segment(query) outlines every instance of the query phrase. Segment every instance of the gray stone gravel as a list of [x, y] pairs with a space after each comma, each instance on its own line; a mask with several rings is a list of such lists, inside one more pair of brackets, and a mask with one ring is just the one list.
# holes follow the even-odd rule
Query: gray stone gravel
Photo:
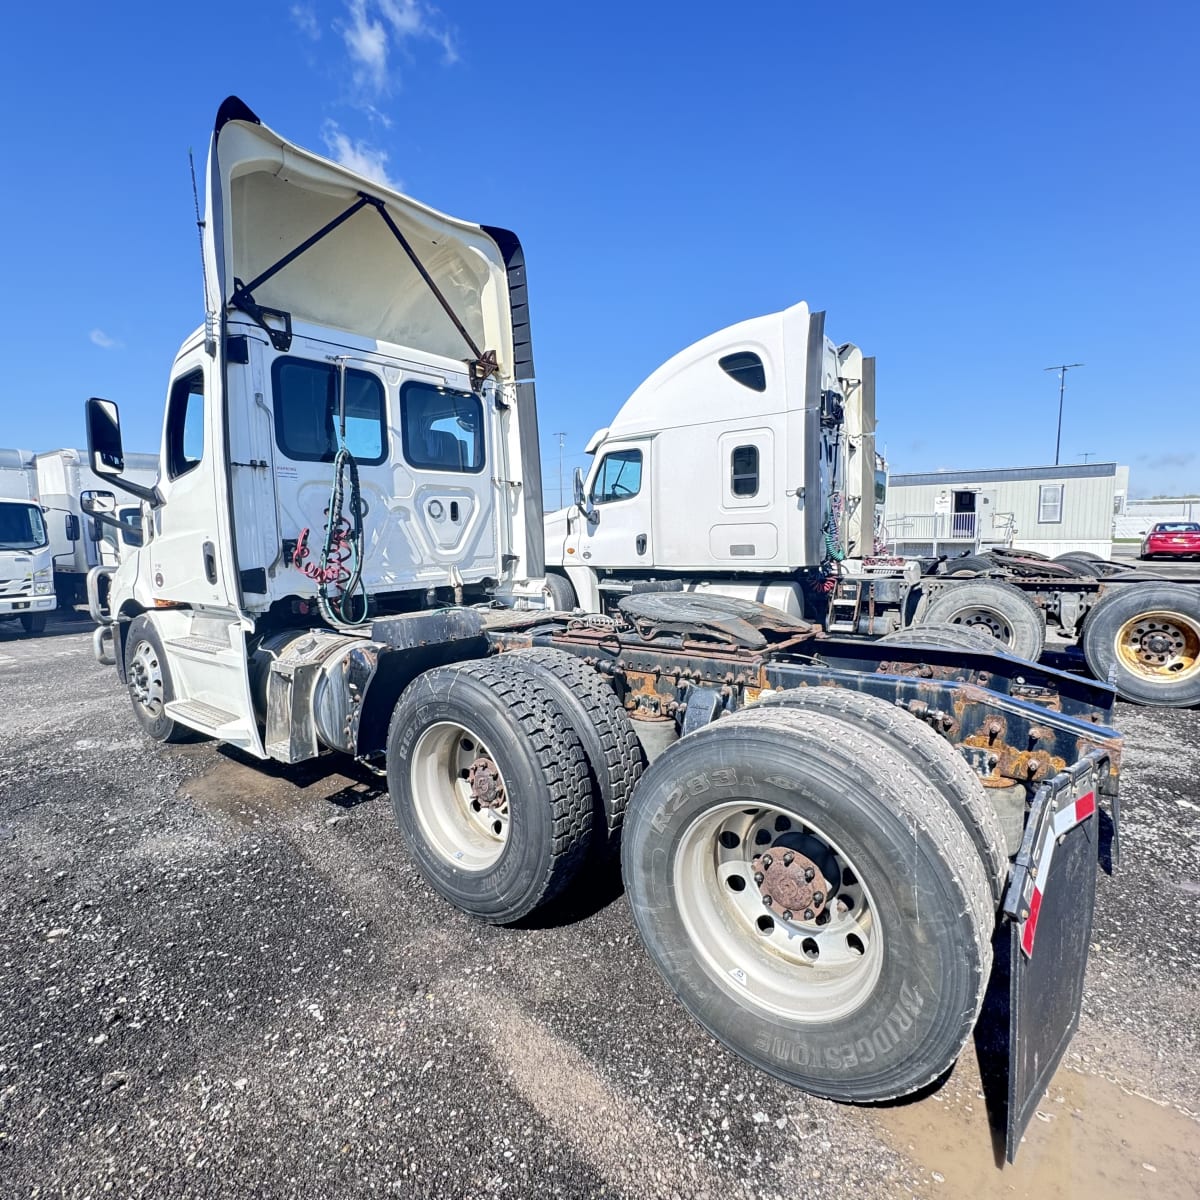
[[[445, 905], [425, 887], [402, 844], [376, 781], [334, 758], [293, 769], [250, 764], [207, 743], [160, 748], [141, 737], [114, 672], [93, 662], [87, 623], [58, 623], [36, 640], [0, 624], [0, 1154], [0, 1196], [520, 1196], [789, 1196], [799, 1188], [864, 1197], [921, 1194], [934, 1176], [888, 1134], [886, 1114], [810, 1099], [743, 1065], [685, 1017], [642, 953], [616, 879], [597, 879], [515, 930], [483, 927]], [[1200, 1092], [1196, 1061], [1200, 872], [1200, 798], [1196, 782], [1200, 714], [1121, 710], [1130, 738], [1123, 870], [1101, 884], [1084, 1019], [1071, 1062], [1185, 1108]]]

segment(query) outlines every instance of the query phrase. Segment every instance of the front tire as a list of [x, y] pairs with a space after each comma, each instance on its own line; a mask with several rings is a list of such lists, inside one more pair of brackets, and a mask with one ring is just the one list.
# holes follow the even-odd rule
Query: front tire
[[547, 572], [545, 579], [547, 588], [556, 611], [569, 612], [574, 611], [579, 605], [574, 587], [566, 577], [552, 572]]
[[188, 739], [191, 735], [189, 730], [171, 719], [166, 712], [166, 705], [174, 699], [172, 680], [160, 637], [151, 620], [141, 614], [130, 623], [125, 645], [125, 673], [134, 714], [145, 733], [154, 740], [165, 743], [175, 743]]
[[963, 826], [938, 790], [908, 761], [862, 726], [824, 714], [780, 707], [747, 711], [694, 733], [665, 752], [645, 774], [627, 816], [623, 857], [625, 882], [635, 922], [654, 962], [690, 1013], [721, 1042], [750, 1063], [806, 1091], [840, 1101], [873, 1102], [908, 1094], [937, 1078], [955, 1062], [977, 1018], [991, 962], [992, 898], [982, 863]]
[[456, 664], [427, 671], [404, 690], [393, 714], [387, 738], [388, 787], [396, 820], [424, 877], [437, 892], [461, 910], [498, 925], [517, 921], [562, 891], [585, 860], [592, 832], [593, 799], [586, 757], [577, 734], [564, 719], [545, 681], [503, 658]]
[[29, 635], [37, 635], [44, 632], [46, 627], [47, 621], [46, 614], [24, 614], [20, 616], [20, 621], [25, 633]]

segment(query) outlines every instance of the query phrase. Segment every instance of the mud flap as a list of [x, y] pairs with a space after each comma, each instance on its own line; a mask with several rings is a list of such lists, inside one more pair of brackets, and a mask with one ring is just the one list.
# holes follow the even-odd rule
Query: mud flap
[[1034, 800], [1003, 908], [1010, 921], [1010, 1011], [1006, 1158], [1012, 1163], [1023, 1135], [1078, 1026], [1092, 926], [1099, 853], [1099, 795], [1108, 776], [1108, 753], [1097, 749], [1041, 787]]

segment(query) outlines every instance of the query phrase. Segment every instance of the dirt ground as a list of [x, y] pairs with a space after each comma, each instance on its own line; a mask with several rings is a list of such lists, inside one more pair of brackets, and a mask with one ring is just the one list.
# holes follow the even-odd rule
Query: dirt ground
[[1118, 722], [1126, 735], [1121, 866], [1100, 878], [1082, 1025], [1027, 1134], [1016, 1167], [1001, 1167], [989, 1103], [997, 1084], [987, 1058], [970, 1047], [945, 1083], [909, 1103], [866, 1110], [811, 1099], [749, 1068], [687, 1019], [640, 949], [617, 878], [595, 878], [519, 929], [484, 927], [447, 906], [424, 885], [398, 835], [378, 781], [333, 758], [292, 769], [252, 763], [207, 743], [160, 748], [141, 737], [114, 672], [93, 662], [87, 623], [57, 623], [36, 640], [0, 623], [0, 941], [0, 1196], [233, 1196], [792, 1197], [799, 1191], [860, 1197], [1195, 1198], [1200, 1163], [1200, 712], [1119, 708]]

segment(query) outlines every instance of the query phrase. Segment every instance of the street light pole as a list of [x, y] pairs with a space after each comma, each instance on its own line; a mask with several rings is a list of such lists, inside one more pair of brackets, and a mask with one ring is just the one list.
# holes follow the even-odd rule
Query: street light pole
[[559, 502], [559, 508], [564, 507], [564, 490], [563, 459], [565, 440], [567, 436], [567, 432], [557, 432], [553, 435], [558, 438], [559, 460], [558, 480]]
[[1055, 459], [1055, 465], [1058, 466], [1060, 462], [1061, 432], [1065, 386], [1065, 375], [1068, 370], [1084, 366], [1084, 363], [1073, 363], [1043, 368], [1047, 371], [1058, 371], [1060, 378], [1060, 389]]

